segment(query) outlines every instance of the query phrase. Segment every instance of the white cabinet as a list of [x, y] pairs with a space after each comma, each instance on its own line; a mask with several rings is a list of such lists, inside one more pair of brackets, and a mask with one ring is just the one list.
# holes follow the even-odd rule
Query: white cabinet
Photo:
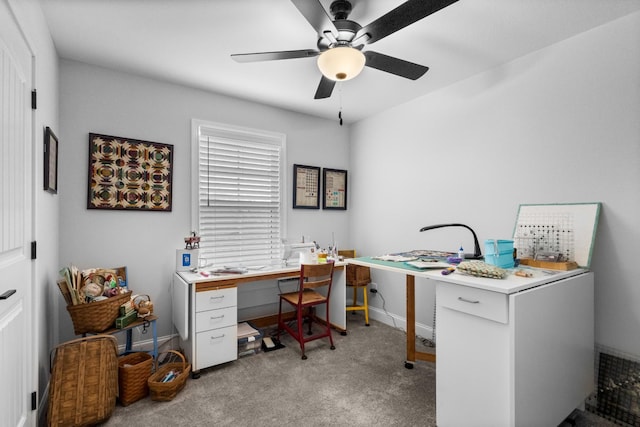
[[594, 300], [593, 273], [585, 273], [514, 293], [504, 293], [441, 281], [436, 282], [437, 363], [436, 402], [437, 423], [439, 427], [458, 426], [554, 426], [560, 424], [575, 408], [580, 406], [593, 390], [594, 336]]
[[180, 334], [181, 345], [184, 349], [186, 356], [192, 365], [192, 377], [197, 378], [201, 369], [232, 361], [237, 359], [237, 288], [233, 286], [220, 286], [198, 292], [196, 284], [188, 284], [177, 272], [174, 277], [173, 292], [174, 296], [173, 321]]
[[200, 292], [195, 292], [195, 319], [194, 323], [195, 337], [195, 359], [194, 371], [198, 371], [203, 368], [231, 361], [237, 359], [237, 288], [233, 287], [216, 290], [211, 290]]

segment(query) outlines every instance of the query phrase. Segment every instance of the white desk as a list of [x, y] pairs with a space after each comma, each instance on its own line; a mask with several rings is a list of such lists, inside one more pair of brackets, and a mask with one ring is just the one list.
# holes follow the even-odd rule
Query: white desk
[[594, 297], [593, 274], [583, 269], [547, 273], [543, 270], [534, 270], [534, 277], [524, 278], [511, 275], [501, 280], [472, 277], [454, 273], [444, 277], [439, 270], [421, 271], [400, 263], [383, 262], [364, 257], [347, 261], [354, 264], [400, 273], [406, 275], [407, 301], [407, 363], [412, 364], [416, 360], [430, 360], [425, 355], [415, 351], [415, 276], [435, 280], [436, 294], [437, 355], [436, 412], [438, 426], [551, 426], [560, 424], [575, 408], [580, 406], [593, 390], [594, 338]]
[[[178, 332], [187, 357], [192, 364], [194, 377], [198, 377], [198, 370], [237, 359], [237, 286], [249, 286], [260, 281], [299, 277], [300, 266], [272, 267], [255, 270], [242, 274], [229, 274], [204, 276], [198, 273], [186, 272], [178, 272], [174, 274], [172, 307], [174, 324]], [[334, 270], [334, 275], [330, 299], [330, 318], [332, 326], [337, 330], [346, 331], [346, 275], [344, 262], [336, 262]], [[318, 310], [317, 316], [324, 320], [323, 310]]]

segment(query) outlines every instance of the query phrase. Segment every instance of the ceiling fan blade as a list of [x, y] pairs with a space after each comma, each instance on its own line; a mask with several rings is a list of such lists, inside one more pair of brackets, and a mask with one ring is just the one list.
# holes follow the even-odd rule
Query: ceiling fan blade
[[321, 38], [325, 31], [329, 31], [335, 35], [337, 35], [338, 31], [335, 26], [334, 23], [322, 5], [319, 0], [291, 0], [294, 5], [317, 32]]
[[369, 35], [369, 39], [363, 38], [362, 42], [368, 44], [373, 43], [438, 11], [458, 1], [459, 0], [409, 0], [396, 8], [367, 25], [357, 32], [354, 40], [365, 35]]
[[277, 51], [273, 52], [250, 53], [242, 54], [232, 54], [231, 57], [237, 62], [243, 63], [250, 62], [290, 59], [314, 57], [320, 54], [320, 51], [308, 49], [308, 50]]
[[429, 67], [424, 66], [372, 51], [365, 51], [364, 53], [366, 60], [366, 66], [406, 78], [413, 80], [418, 79], [428, 71]]
[[334, 88], [336, 82], [333, 80], [327, 78], [323, 75], [320, 82], [314, 97], [314, 99], [322, 99], [330, 97]]

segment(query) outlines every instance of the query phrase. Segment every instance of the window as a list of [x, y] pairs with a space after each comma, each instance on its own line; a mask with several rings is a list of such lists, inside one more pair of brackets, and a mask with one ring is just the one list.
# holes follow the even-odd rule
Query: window
[[283, 192], [285, 187], [286, 144], [285, 135], [268, 132], [194, 120], [192, 130], [194, 136], [193, 165], [193, 198], [194, 208], [193, 223], [200, 236], [200, 257], [217, 267], [228, 266], [251, 266], [276, 264], [281, 262], [282, 233], [286, 210]]

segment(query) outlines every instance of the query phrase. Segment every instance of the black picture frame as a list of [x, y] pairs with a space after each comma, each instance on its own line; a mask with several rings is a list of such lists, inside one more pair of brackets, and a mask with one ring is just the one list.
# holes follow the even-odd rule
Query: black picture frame
[[323, 200], [322, 205], [325, 210], [347, 210], [347, 170], [324, 168], [323, 171]]
[[320, 167], [296, 164], [293, 164], [293, 208], [300, 209], [319, 209], [320, 181]]
[[44, 190], [56, 195], [58, 191], [58, 160], [59, 142], [57, 137], [50, 127], [47, 126], [45, 131], [44, 146]]

